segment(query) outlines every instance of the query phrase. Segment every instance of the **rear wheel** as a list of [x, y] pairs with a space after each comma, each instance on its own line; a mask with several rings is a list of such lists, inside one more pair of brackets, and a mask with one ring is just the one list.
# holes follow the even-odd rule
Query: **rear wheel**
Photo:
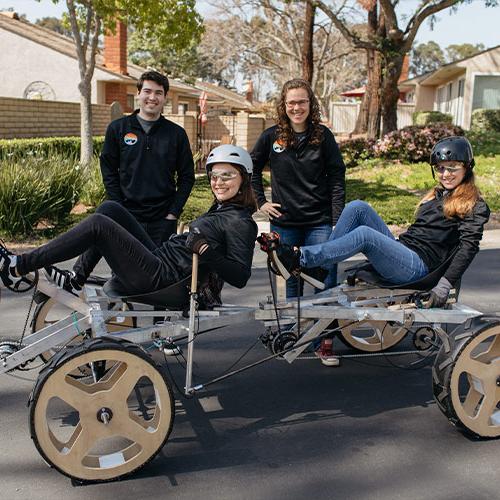
[[433, 393], [438, 406], [452, 423], [466, 432], [476, 437], [496, 438], [500, 436], [500, 322], [481, 318], [474, 321], [470, 328], [460, 327], [449, 337], [449, 343], [444, 343], [436, 359], [433, 371]]

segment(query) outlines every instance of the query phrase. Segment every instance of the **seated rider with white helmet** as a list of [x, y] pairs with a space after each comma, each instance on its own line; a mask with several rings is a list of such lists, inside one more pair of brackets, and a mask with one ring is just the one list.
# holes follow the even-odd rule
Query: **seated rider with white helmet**
[[[46, 268], [50, 276], [57, 276], [57, 285], [73, 293], [78, 293], [92, 271], [84, 254], [95, 245], [104, 257], [122, 288], [130, 294], [146, 293], [163, 288], [186, 277], [191, 273], [193, 252], [200, 254], [200, 264], [205, 264], [208, 270], [216, 272], [221, 279], [238, 288], [244, 287], [250, 276], [257, 227], [251, 216], [256, 207], [251, 186], [252, 160], [244, 149], [231, 145], [223, 145], [214, 149], [208, 156], [206, 168], [214, 198], [214, 202], [208, 211], [191, 223], [189, 233], [173, 236], [157, 248], [144, 230], [126, 210], [119, 213], [119, 207], [112, 212], [120, 214], [115, 219], [97, 213], [91, 215], [67, 232], [34, 250], [16, 256], [0, 243], [0, 278], [5, 286], [14, 289], [22, 276], [41, 268]], [[53, 264], [79, 257], [72, 271], [64, 271], [57, 268]]]

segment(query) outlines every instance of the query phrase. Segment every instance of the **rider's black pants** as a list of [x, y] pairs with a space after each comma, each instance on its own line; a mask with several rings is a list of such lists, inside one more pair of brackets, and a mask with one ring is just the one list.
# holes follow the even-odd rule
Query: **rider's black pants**
[[97, 213], [90, 215], [75, 227], [46, 244], [30, 252], [18, 256], [17, 269], [21, 275], [60, 262], [80, 256], [74, 268], [79, 282], [83, 284], [99, 260], [100, 256], [104, 257], [110, 267], [125, 289], [140, 293], [160, 288], [174, 281], [163, 261], [153, 254], [156, 246], [143, 228], [131, 214], [117, 203], [108, 201], [101, 205]]

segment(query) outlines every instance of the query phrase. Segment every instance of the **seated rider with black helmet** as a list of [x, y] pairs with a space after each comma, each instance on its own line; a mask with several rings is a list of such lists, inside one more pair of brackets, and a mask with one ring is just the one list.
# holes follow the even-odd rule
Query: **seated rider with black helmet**
[[277, 252], [278, 257], [290, 272], [312, 267], [329, 267], [360, 252], [365, 254], [376, 271], [387, 281], [394, 284], [403, 284], [419, 280], [437, 268], [454, 254], [451, 262], [437, 284], [432, 290], [428, 307], [443, 307], [447, 300], [450, 289], [456, 285], [478, 251], [484, 227], [489, 218], [490, 210], [480, 194], [474, 180], [474, 161], [472, 149], [468, 140], [462, 136], [453, 136], [442, 139], [433, 147], [430, 158], [432, 176], [439, 182], [419, 203], [414, 223], [396, 239], [378, 214], [364, 201], [353, 201], [345, 207], [328, 241], [317, 245], [299, 247], [279, 246]]
[[249, 154], [242, 148], [230, 145], [216, 147], [209, 155], [206, 166], [214, 198], [214, 202], [210, 209], [190, 224], [190, 233], [174, 235], [159, 246], [155, 245], [143, 228], [129, 212], [113, 201], [104, 202], [117, 205], [112, 212], [117, 215], [116, 220], [99, 213], [92, 214], [67, 232], [34, 250], [16, 256], [0, 243], [0, 279], [7, 288], [15, 289], [22, 276], [37, 269], [51, 267], [55, 264], [79, 256], [74, 268], [74, 274], [65, 283], [63, 288], [72, 293], [78, 293], [92, 271], [86, 253], [96, 248], [104, 257], [122, 288], [129, 294], [141, 294], [158, 290], [177, 282], [191, 274], [193, 252], [200, 254], [200, 264], [204, 264], [208, 271], [216, 272], [221, 279], [238, 288], [244, 287], [250, 276], [257, 227], [251, 216], [256, 207], [251, 186], [252, 161]]

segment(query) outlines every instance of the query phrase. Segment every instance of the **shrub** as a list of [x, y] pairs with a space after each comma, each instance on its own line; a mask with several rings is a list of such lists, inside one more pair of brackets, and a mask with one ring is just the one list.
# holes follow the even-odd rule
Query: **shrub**
[[443, 113], [439, 111], [415, 111], [412, 116], [412, 121], [413, 125], [427, 125], [433, 123], [452, 123], [452, 115], [450, 114]]
[[101, 204], [107, 197], [103, 182], [98, 158], [94, 157], [90, 165], [83, 170], [83, 184], [81, 192], [80, 201], [87, 206], [93, 206], [95, 207]]
[[187, 202], [179, 219], [188, 223], [192, 221], [208, 210], [213, 203], [214, 199], [209, 182], [206, 175], [196, 176], [195, 184]]
[[10, 237], [25, 236], [31, 234], [36, 223], [43, 219], [58, 223], [67, 217], [71, 209], [77, 200], [82, 180], [82, 171], [71, 158], [65, 158], [58, 156], [54, 156], [47, 159], [37, 159], [33, 158], [20, 162], [10, 160], [0, 161], [0, 230]]
[[[66, 157], [78, 158], [80, 154], [80, 147], [81, 141], [80, 137], [50, 137], [48, 138], [10, 139], [0, 139], [0, 161], [10, 159], [14, 160], [19, 159], [36, 157], [49, 158], [55, 155], [62, 155]], [[94, 137], [94, 153], [99, 154], [102, 149], [104, 138], [103, 136]]]
[[500, 132], [481, 132], [471, 131], [466, 135], [470, 141], [473, 148], [474, 154], [476, 156], [482, 155], [487, 156], [491, 156], [500, 155]]
[[428, 161], [430, 154], [432, 148], [437, 141], [445, 137], [455, 135], [464, 135], [463, 128], [445, 123], [436, 123], [428, 126], [410, 126], [388, 133], [374, 145], [374, 152], [376, 157], [387, 159], [395, 159], [403, 161], [413, 162]]
[[339, 145], [344, 162], [347, 168], [355, 167], [358, 163], [367, 159], [373, 156], [373, 147], [375, 143], [374, 139], [357, 138], [343, 141]]
[[500, 109], [477, 109], [472, 112], [471, 130], [475, 132], [500, 132]]

